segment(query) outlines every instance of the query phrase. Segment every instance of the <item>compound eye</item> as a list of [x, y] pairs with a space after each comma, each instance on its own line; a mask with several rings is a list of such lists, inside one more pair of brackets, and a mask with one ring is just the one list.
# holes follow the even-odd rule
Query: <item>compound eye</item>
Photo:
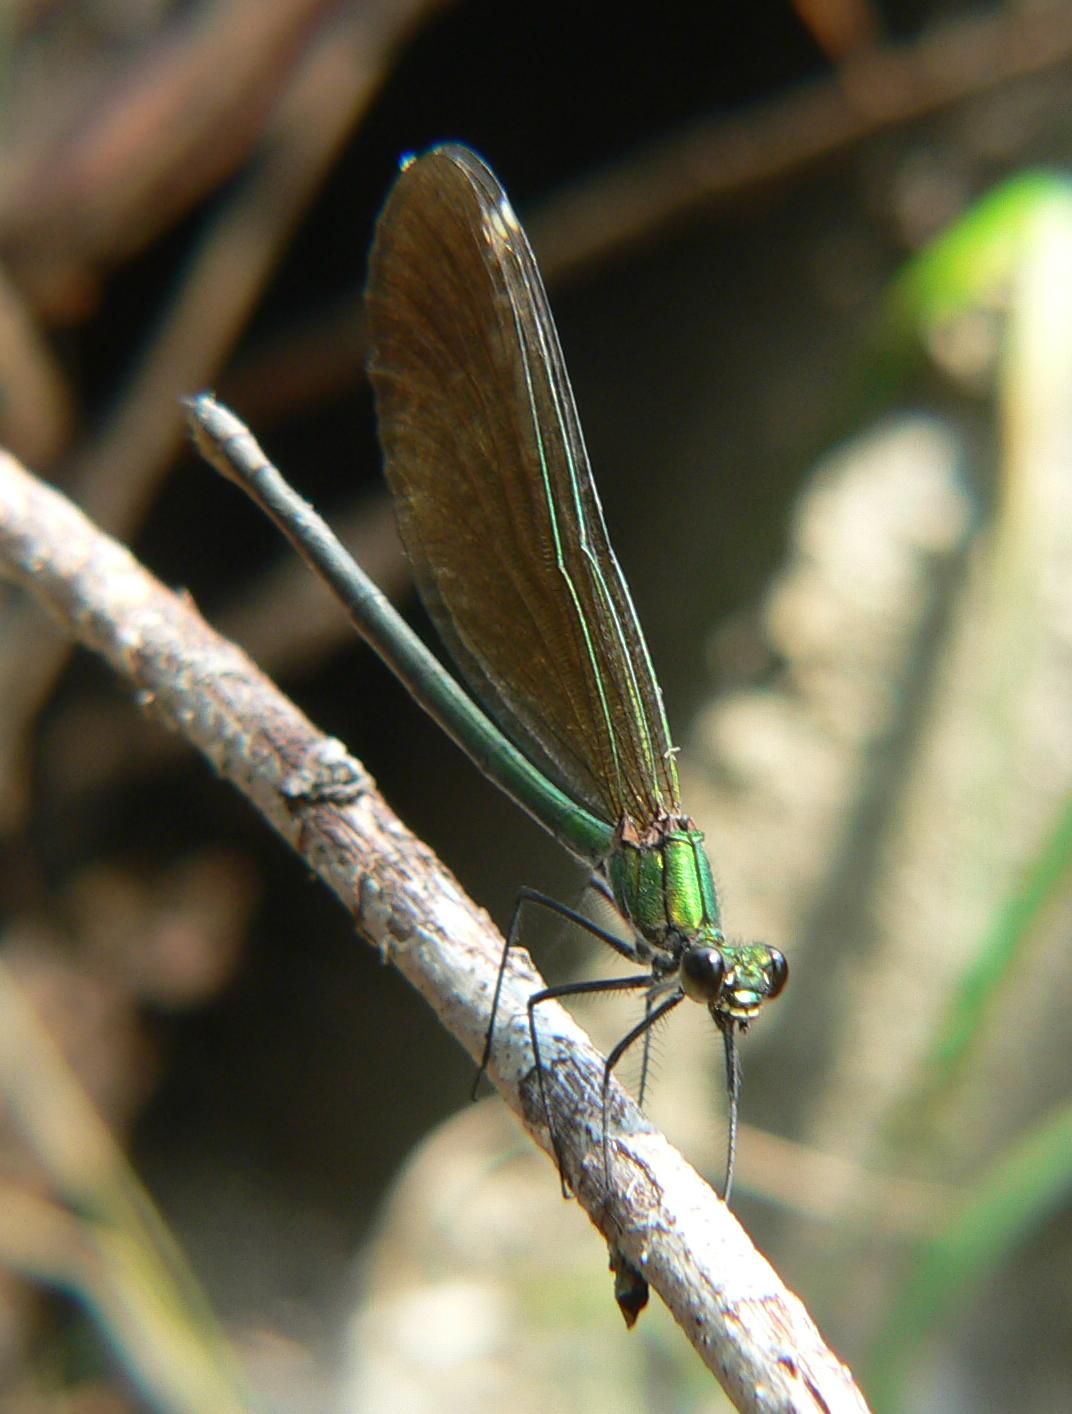
[[718, 1000], [722, 990], [726, 969], [724, 958], [718, 948], [700, 947], [686, 952], [681, 961], [680, 975], [682, 987], [686, 995], [694, 1000], [709, 1004]]
[[768, 1000], [775, 998], [783, 991], [788, 979], [788, 962], [782, 953], [776, 949], [770, 948], [767, 969], [769, 982], [766, 994]]

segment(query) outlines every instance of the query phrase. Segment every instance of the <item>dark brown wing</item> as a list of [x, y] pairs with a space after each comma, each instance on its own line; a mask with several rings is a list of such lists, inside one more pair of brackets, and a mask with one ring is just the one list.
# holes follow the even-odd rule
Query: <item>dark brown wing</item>
[[529, 244], [496, 178], [472, 152], [457, 145], [435, 148], [403, 169], [380, 218], [371, 257], [367, 299], [371, 333], [370, 367], [388, 478], [397, 506], [401, 533], [428, 609], [470, 686], [503, 729], [570, 795], [613, 824], [624, 813], [642, 822], [679, 809], [678, 778], [660, 693], [628, 590], [608, 539], [556, 333]]

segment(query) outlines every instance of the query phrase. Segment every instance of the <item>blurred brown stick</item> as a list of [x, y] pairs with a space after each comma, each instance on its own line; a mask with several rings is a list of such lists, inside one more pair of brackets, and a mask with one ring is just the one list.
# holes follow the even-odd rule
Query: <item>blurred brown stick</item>
[[[172, 390], [211, 384], [246, 324], [299, 219], [372, 96], [387, 67], [388, 54], [424, 7], [421, 0], [392, 14], [361, 10], [340, 16], [301, 60], [261, 141], [261, 161], [253, 163], [206, 232], [174, 301], [135, 367], [135, 371], [95, 438], [83, 445], [66, 470], [66, 484], [97, 520], [114, 532], [131, 536], [141, 523], [182, 440], [183, 424]], [[0, 719], [0, 832], [17, 819], [25, 803], [22, 738], [48, 695], [66, 657], [66, 645], [25, 634], [17, 613], [0, 647], [0, 683], [4, 687]], [[18, 666], [10, 661], [10, 645], [20, 644]]]
[[[1025, 78], [1068, 63], [1072, 56], [1072, 8], [1053, 5], [969, 15], [933, 28], [912, 44], [867, 47], [833, 75], [825, 74], [730, 116], [719, 114], [687, 124], [598, 171], [590, 171], [522, 214], [546, 283], [551, 287], [613, 260], [718, 205], [774, 188], [851, 152], [870, 139]], [[344, 390], [361, 379], [366, 349], [362, 305], [358, 289], [248, 354], [227, 373], [220, 394], [258, 419], [273, 419]]]

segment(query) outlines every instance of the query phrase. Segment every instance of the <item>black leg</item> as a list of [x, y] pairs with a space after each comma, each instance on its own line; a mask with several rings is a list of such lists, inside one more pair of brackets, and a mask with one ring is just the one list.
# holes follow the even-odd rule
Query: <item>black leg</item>
[[[643, 1030], [643, 1042], [640, 1077], [638, 1091], [638, 1102], [642, 1109], [645, 1101], [649, 1073], [650, 1049], [652, 1030], [650, 1023]], [[645, 1000], [645, 1018], [650, 1017], [654, 998], [650, 990]]]
[[[559, 1143], [548, 1098], [535, 1022], [535, 1007], [545, 1001], [562, 999], [572, 996], [650, 988], [652, 979], [649, 973], [635, 977], [604, 980], [600, 979], [564, 984], [544, 989], [531, 995], [527, 1003], [530, 1037], [541, 1102], [558, 1168], [564, 1197], [569, 1191]], [[609, 1079], [609, 1071], [605, 1068], [602, 1092], [602, 1122], [605, 1170], [606, 1166], [606, 1110]], [[618, 1055], [625, 1047], [618, 1047]]]
[[602, 897], [613, 907], [617, 907], [610, 884], [603, 874], [595, 872], [589, 876], [588, 888]]
[[[572, 922], [611, 947], [622, 956], [633, 962], [643, 962], [634, 945], [598, 925], [576, 910], [534, 889], [523, 887], [518, 895], [499, 966], [482, 1057], [470, 1096], [475, 1099], [480, 1084], [490, 1060], [495, 1026], [503, 979], [510, 949], [518, 944], [522, 911], [526, 905], [540, 906]], [[593, 884], [604, 883], [598, 875], [592, 875]], [[609, 891], [599, 888], [610, 899]]]
[[642, 1035], [647, 1037], [654, 1026], [683, 1000], [685, 994], [680, 987], [676, 987], [673, 993], [656, 1007], [650, 1008], [650, 1002], [643, 1019], [621, 1039], [606, 1058], [602, 1088], [602, 1110], [603, 1114], [602, 1139], [604, 1174], [605, 1184], [609, 1189], [609, 1149], [606, 1116], [611, 1075], [618, 1062], [633, 1043]]

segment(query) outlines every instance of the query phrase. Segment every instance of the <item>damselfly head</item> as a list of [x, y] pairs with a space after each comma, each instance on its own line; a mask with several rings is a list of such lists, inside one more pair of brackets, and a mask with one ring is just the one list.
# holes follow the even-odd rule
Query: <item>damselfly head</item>
[[[716, 997], [704, 998], [716, 1020], [730, 1020], [744, 1026], [755, 1017], [764, 1003], [774, 999], [783, 991], [788, 979], [788, 963], [781, 952], [765, 944], [735, 944], [726, 944], [722, 952], [724, 974], [720, 991]], [[683, 975], [682, 986], [689, 990]]]

